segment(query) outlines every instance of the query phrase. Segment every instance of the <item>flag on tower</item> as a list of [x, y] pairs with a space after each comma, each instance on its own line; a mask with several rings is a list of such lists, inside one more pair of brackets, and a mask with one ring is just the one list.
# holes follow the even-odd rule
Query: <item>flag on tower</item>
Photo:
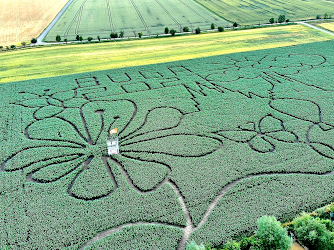
[[117, 133], [117, 128], [110, 130], [110, 134], [114, 134]]

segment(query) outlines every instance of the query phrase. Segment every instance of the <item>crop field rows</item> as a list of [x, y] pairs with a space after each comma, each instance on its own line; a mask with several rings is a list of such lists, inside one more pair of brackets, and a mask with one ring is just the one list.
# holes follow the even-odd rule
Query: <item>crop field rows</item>
[[[160, 64], [110, 70], [3, 84], [1, 88], [0, 157], [0, 210], [0, 247], [30, 249], [37, 246], [42, 248], [101, 249], [184, 249], [186, 241], [192, 240], [217, 245], [236, 235], [252, 231], [258, 218], [265, 214], [277, 216], [281, 220], [290, 219], [303, 210], [309, 211], [333, 200], [334, 176], [334, 118], [333, 114], [334, 96], [333, 74], [334, 56], [330, 51], [334, 41], [328, 41], [290, 47], [225, 55]], [[109, 130], [116, 127], [119, 131], [120, 155], [108, 156], [106, 146]]]
[[50, 1], [48, 0], [42, 1], [14, 0], [5, 0], [0, 2], [0, 35], [0, 45], [2, 46], [14, 44], [19, 44], [23, 41], [30, 41], [33, 37], [37, 37], [49, 24], [66, 3], [68, 0]]
[[260, 0], [256, 1], [250, 0], [226, 0], [222, 1], [218, 0], [194, 0], [226, 19], [235, 22], [245, 25], [252, 25], [260, 23], [269, 23], [269, 19], [273, 18], [277, 19], [279, 15], [283, 14], [291, 21], [310, 19], [315, 19], [318, 14], [322, 16], [326, 13], [333, 14], [334, 2], [325, 0], [313, 1], [296, 0], [292, 1], [286, 0], [278, 1]]
[[155, 0], [144, 0], [146, 1], [132, 0], [119, 1], [113, 0], [101, 0], [97, 1], [89, 0], [75, 0], [69, 7], [57, 23], [51, 30], [45, 38], [46, 41], [54, 41], [56, 36], [59, 35], [64, 39], [74, 40], [77, 34], [81, 35], [85, 39], [89, 36], [96, 38], [97, 34], [104, 38], [108, 38], [111, 32], [119, 32], [123, 30], [125, 36], [135, 36], [135, 33], [141, 32], [145, 35], [163, 33], [166, 26], [179, 32], [185, 26], [196, 28], [206, 29], [210, 28], [211, 23], [218, 25], [224, 26], [229, 23], [213, 14], [201, 6], [190, 0], [171, 0], [167, 1]]

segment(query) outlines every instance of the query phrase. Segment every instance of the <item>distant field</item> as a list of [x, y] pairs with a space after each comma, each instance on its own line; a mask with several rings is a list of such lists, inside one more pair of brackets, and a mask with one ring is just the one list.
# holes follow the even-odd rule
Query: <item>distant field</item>
[[334, 22], [324, 22], [326, 23], [317, 24], [317, 26], [321, 27], [334, 32]]
[[38, 36], [49, 24], [67, 2], [69, 0], [59, 0], [55, 1], [49, 0], [38, 0], [34, 1], [22, 0], [4, 0], [0, 2], [0, 45], [4, 46], [5, 45], [16, 44], [25, 41], [29, 41], [33, 38]]
[[195, 0], [207, 8], [210, 9], [228, 20], [242, 24], [247, 24], [268, 23], [270, 18], [274, 17], [276, 19], [281, 14], [285, 14], [286, 18], [293, 20], [315, 19], [316, 15], [322, 15], [326, 13], [330, 14], [334, 14], [334, 2], [325, 0], [293, 0], [295, 1], [287, 0], [276, 1], [268, 0], [257, 0], [259, 1], [250, 0]]
[[114, 42], [94, 44], [59, 46], [30, 49], [12, 52], [0, 53], [0, 61], [2, 62], [0, 66], [0, 82], [8, 82], [54, 76], [91, 71], [159, 63], [224, 54], [263, 49], [281, 47], [327, 40], [333, 39], [333, 37], [322, 32], [300, 25], [292, 25], [290, 26], [276, 27], [220, 33], [216, 33], [187, 36], [182, 36], [170, 38], [135, 40], [120, 42]]
[[134, 32], [142, 32], [144, 35], [149, 34], [163, 33], [166, 26], [172, 29], [179, 31], [185, 26], [204, 29], [209, 29], [211, 24], [226, 26], [229, 23], [218, 17], [191, 0], [124, 0], [120, 1], [116, 0], [75, 0], [69, 7], [54, 27], [45, 38], [46, 41], [54, 41], [56, 36], [59, 35], [64, 39], [74, 40], [77, 34], [81, 35], [85, 39], [89, 36], [96, 38], [98, 35], [104, 38], [108, 38], [112, 30], [119, 33], [122, 29], [126, 36], [134, 36]]

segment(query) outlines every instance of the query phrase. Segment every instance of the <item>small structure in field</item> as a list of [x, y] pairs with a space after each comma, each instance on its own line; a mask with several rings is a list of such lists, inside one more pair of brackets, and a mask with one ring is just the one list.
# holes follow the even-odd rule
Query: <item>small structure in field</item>
[[110, 138], [107, 140], [107, 144], [108, 154], [109, 155], [119, 154], [119, 142], [117, 134], [117, 128], [110, 130], [110, 135], [115, 135], [114, 138]]

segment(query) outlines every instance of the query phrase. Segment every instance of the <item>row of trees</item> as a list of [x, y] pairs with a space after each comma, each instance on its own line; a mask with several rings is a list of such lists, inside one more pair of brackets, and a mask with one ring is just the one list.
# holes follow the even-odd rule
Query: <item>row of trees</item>
[[[289, 22], [289, 19], [286, 19], [285, 15], [279, 15], [278, 19], [277, 20], [278, 23]], [[273, 24], [274, 22], [275, 24], [275, 19], [274, 18], [270, 18], [269, 21], [269, 23]]]
[[333, 203], [325, 207], [321, 208], [310, 214], [303, 213], [295, 218], [291, 223], [287, 223], [285, 227], [282, 227], [281, 223], [274, 217], [266, 216], [261, 217], [257, 222], [257, 229], [252, 237], [249, 238], [245, 237], [238, 242], [234, 241], [233, 240], [222, 246], [216, 248], [212, 248], [209, 246], [197, 245], [194, 241], [187, 245], [186, 250], [216, 250], [220, 249], [225, 250], [268, 250], [266, 249], [275, 250], [291, 250], [293, 239], [296, 237], [300, 243], [312, 250], [334, 250], [334, 203]]
[[[326, 12], [323, 16], [323, 19], [331, 19], [332, 17], [332, 15], [327, 13]], [[321, 15], [317, 15], [316, 18], [317, 19], [321, 19], [322, 18]]]

